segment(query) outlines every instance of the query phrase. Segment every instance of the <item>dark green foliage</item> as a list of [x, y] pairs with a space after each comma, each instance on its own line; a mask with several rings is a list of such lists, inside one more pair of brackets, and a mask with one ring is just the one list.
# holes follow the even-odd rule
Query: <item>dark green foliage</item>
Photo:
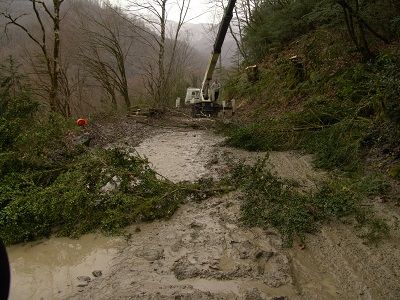
[[0, 151], [7, 149], [14, 144], [21, 131], [29, 127], [31, 118], [38, 108], [38, 104], [31, 97], [28, 87], [23, 85], [23, 77], [19, 74], [14, 61], [11, 57], [8, 63], [9, 64], [0, 66]]
[[[286, 245], [291, 245], [295, 236], [304, 241], [306, 233], [313, 233], [323, 224], [339, 220], [354, 220], [362, 228], [363, 236], [371, 242], [375, 242], [388, 234], [388, 226], [384, 221], [376, 218], [371, 211], [362, 206], [362, 202], [366, 197], [384, 193], [387, 189], [386, 185], [378, 179], [367, 177], [338, 180], [323, 184], [316, 192], [299, 192], [294, 188], [292, 183], [277, 178], [264, 168], [264, 162], [260, 161], [254, 166], [237, 166], [232, 175], [232, 180], [239, 186], [243, 188], [242, 221], [247, 225], [267, 228], [271, 226], [279, 230], [283, 237]], [[365, 188], [366, 184], [370, 187]]]
[[33, 240], [55, 233], [70, 236], [75, 236], [98, 229], [108, 232], [114, 232], [136, 221], [148, 221], [171, 216], [182, 201], [192, 194], [196, 194], [201, 185], [176, 185], [164, 180], [158, 179], [155, 172], [149, 168], [147, 161], [135, 155], [130, 155], [120, 150], [93, 150], [73, 145], [67, 138], [70, 131], [68, 123], [54, 116], [50, 120], [41, 122], [20, 133], [18, 141], [6, 152], [0, 152], [0, 175], [2, 179], [0, 183], [0, 236], [7, 244]]
[[[146, 161], [136, 156], [130, 156], [118, 150], [96, 150], [80, 155], [59, 169], [39, 170], [11, 173], [7, 174], [0, 186], [1, 193], [0, 202], [0, 235], [7, 243], [12, 243], [36, 239], [40, 237], [50, 235], [55, 229], [62, 235], [75, 236], [99, 228], [108, 232], [120, 229], [135, 221], [147, 221], [170, 216], [174, 213], [178, 206], [190, 192], [188, 187], [174, 185], [156, 178], [156, 174], [148, 166]], [[112, 190], [107, 191], [102, 188], [108, 184]]]
[[[268, 1], [262, 2], [249, 26], [245, 28], [244, 44], [249, 54], [249, 58], [251, 62], [256, 62], [265, 57], [265, 55], [281, 50], [300, 37], [316, 29], [327, 28], [334, 28], [337, 30], [347, 30], [345, 24], [345, 13], [337, 0], [290, 0], [288, 1]], [[359, 7], [359, 14], [368, 25], [376, 32], [388, 40], [392, 40], [399, 37], [399, 23], [400, 5], [398, 1], [388, 0], [380, 1], [361, 1]], [[367, 41], [373, 40], [378, 38], [364, 27]], [[344, 1], [357, 12], [355, 1], [349, 0]], [[353, 17], [352, 23], [356, 24], [356, 18]]]
[[305, 126], [299, 122], [297, 123], [293, 122], [294, 117], [290, 116], [289, 119], [270, 119], [263, 122], [245, 125], [233, 125], [229, 128], [225, 128], [229, 136], [227, 142], [231, 146], [243, 148], [252, 151], [274, 151], [299, 150], [303, 149], [316, 154], [315, 162], [318, 167], [329, 169], [340, 169], [348, 171], [357, 169], [360, 163], [361, 157], [361, 144], [369, 131], [371, 123], [363, 119], [357, 120], [343, 120], [337, 123], [329, 125], [311, 123], [310, 127]]
[[394, 178], [398, 180], [400, 180], [400, 163], [399, 163], [395, 165], [390, 169], [392, 170], [389, 170], [389, 175]]
[[330, 169], [334, 169], [336, 168], [347, 171], [353, 171], [357, 169], [361, 162], [361, 143], [369, 131], [370, 122], [362, 120], [344, 120], [336, 124], [318, 131], [313, 134], [309, 134], [309, 138], [304, 141], [304, 148], [310, 152], [316, 154], [315, 164], [319, 167]]
[[391, 25], [391, 30], [396, 38], [400, 38], [400, 17], [398, 16], [397, 16], [393, 18], [390, 25]]
[[322, 0], [308, 0], [294, 1], [293, 0], [282, 2], [275, 2], [267, 1], [262, 4], [257, 14], [250, 26], [246, 27], [245, 44], [248, 49], [252, 61], [256, 61], [269, 53], [281, 48], [300, 36], [312, 30], [317, 26], [330, 23], [336, 23], [339, 15], [337, 6], [332, 5], [332, 1]]
[[364, 19], [377, 31], [382, 34], [389, 39], [394, 39], [399, 37], [399, 29], [398, 25], [400, 12], [400, 5], [399, 1], [387, 0], [383, 0], [377, 1], [369, 0], [365, 1], [361, 7], [361, 13]]
[[375, 94], [373, 98], [375, 106], [378, 106], [387, 117], [393, 122], [398, 125], [400, 125], [400, 79], [399, 75], [400, 69], [400, 57], [398, 49], [395, 55], [388, 53], [384, 53], [379, 56], [374, 66], [375, 76], [371, 78], [371, 82], [376, 88]]

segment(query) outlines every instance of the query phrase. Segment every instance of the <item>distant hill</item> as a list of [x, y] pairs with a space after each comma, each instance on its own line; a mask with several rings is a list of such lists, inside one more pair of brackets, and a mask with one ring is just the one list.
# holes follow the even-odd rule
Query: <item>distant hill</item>
[[[184, 32], [183, 36], [187, 36], [189, 40], [188, 41], [191, 46], [198, 51], [200, 55], [208, 59], [215, 41], [215, 38], [218, 27], [211, 28], [212, 24], [200, 24], [186, 23], [183, 28]], [[228, 32], [222, 48], [222, 63], [225, 68], [233, 66], [235, 63], [235, 55], [237, 47], [234, 40], [229, 32]]]
[[[117, 16], [112, 10], [108, 10], [97, 2], [93, 0], [71, 0], [65, 2], [62, 8], [61, 39], [61, 63], [68, 87], [66, 91], [74, 109], [73, 113], [91, 112], [107, 106], [110, 102], [108, 94], [97, 77], [93, 73], [93, 65], [88, 66], [88, 60], [93, 53], [93, 40], [89, 39], [90, 35], [108, 36], [108, 31], [98, 24], [103, 23], [113, 30], [119, 30], [118, 38], [125, 55], [125, 69], [131, 97], [136, 102], [144, 101], [148, 95], [149, 74], [157, 74], [157, 47], [153, 47], [147, 42], [153, 40], [142, 33], [139, 37], [132, 28], [132, 23], [135, 23], [136, 29], [145, 26], [133, 19], [131, 23]], [[0, 17], [0, 64], [6, 61], [11, 55], [21, 66], [20, 70], [29, 77], [39, 98], [45, 103], [47, 99], [48, 76], [44, 71], [42, 55], [38, 46], [28, 38], [24, 31], [14, 26], [8, 26], [7, 35], [3, 34], [7, 21], [4, 17]], [[175, 76], [180, 76], [180, 80], [174, 81], [180, 84], [178, 93], [183, 94], [187, 86], [192, 85], [198, 86], [202, 79], [211, 47], [212, 42], [204, 42], [206, 48], [193, 47], [183, 33], [181, 39], [186, 42], [180, 43], [177, 51], [184, 54], [175, 56], [176, 64]], [[6, 1], [0, 1], [0, 10], [7, 12], [14, 16], [25, 15], [18, 20], [29, 30], [36, 39], [41, 39], [41, 30], [32, 8], [32, 4], [28, 1]], [[117, 67], [114, 57], [102, 47], [96, 46], [96, 54], [100, 60], [115, 68]], [[39, 10], [48, 33], [48, 49], [51, 49], [52, 42], [51, 29], [51, 20], [39, 5]], [[195, 34], [190, 28], [184, 30], [191, 36], [198, 36], [202, 30], [202, 26], [197, 25]], [[167, 38], [166, 45], [167, 60], [173, 42]], [[51, 8], [51, 0], [45, 0]], [[204, 31], [201, 35], [207, 37]], [[115, 102], [121, 102], [120, 98]]]

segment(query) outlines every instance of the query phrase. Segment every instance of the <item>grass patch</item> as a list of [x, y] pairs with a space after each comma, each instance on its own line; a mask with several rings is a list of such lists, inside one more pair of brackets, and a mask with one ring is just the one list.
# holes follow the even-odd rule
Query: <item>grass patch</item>
[[223, 130], [227, 137], [227, 144], [231, 146], [245, 149], [251, 151], [273, 151], [304, 150], [307, 152], [315, 154], [315, 163], [317, 167], [328, 169], [339, 169], [345, 171], [355, 171], [361, 166], [361, 158], [362, 144], [364, 140], [369, 134], [369, 130], [372, 125], [368, 120], [360, 119], [347, 119], [332, 125], [317, 124], [305, 125], [297, 121], [293, 115], [286, 115], [279, 118], [271, 119], [267, 119], [261, 122], [248, 124], [234, 124], [229, 126], [225, 126]]
[[348, 178], [325, 183], [315, 192], [303, 193], [296, 190], [292, 183], [278, 178], [271, 174], [265, 167], [265, 161], [259, 161], [256, 165], [252, 166], [239, 165], [233, 170], [232, 179], [238, 187], [243, 188], [242, 220], [246, 225], [267, 228], [271, 226], [277, 229], [282, 235], [286, 245], [290, 247], [297, 236], [303, 243], [307, 233], [314, 233], [321, 225], [336, 221], [353, 221], [360, 229], [361, 235], [372, 243], [388, 235], [389, 228], [385, 222], [375, 217], [372, 211], [365, 205], [365, 201], [368, 197], [385, 192], [388, 188], [383, 181], [378, 178]]

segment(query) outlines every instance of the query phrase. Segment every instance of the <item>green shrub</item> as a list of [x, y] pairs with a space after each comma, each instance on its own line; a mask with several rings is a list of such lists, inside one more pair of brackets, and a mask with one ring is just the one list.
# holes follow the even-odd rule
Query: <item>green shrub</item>
[[[180, 204], [190, 192], [188, 187], [176, 185], [157, 179], [155, 172], [150, 169], [146, 161], [138, 157], [129, 155], [119, 150], [99, 150], [88, 152], [75, 158], [69, 163], [59, 168], [44, 170], [31, 170], [23, 172], [9, 173], [0, 184], [0, 237], [8, 243], [13, 243], [37, 239], [44, 236], [48, 236], [55, 231], [63, 235], [76, 236], [99, 228], [107, 232], [116, 231], [136, 221], [147, 221], [172, 215]], [[114, 191], [104, 191], [106, 184], [113, 186]]]
[[28, 86], [24, 85], [23, 76], [18, 73], [18, 67], [13, 59], [11, 57], [6, 65], [0, 65], [0, 151], [4, 151], [14, 146], [14, 145], [18, 140], [21, 132], [32, 126], [34, 114], [38, 111], [38, 103], [33, 99]]
[[354, 120], [348, 119], [339, 121], [330, 115], [325, 115], [322, 110], [320, 117], [313, 113], [294, 115], [290, 114], [280, 118], [267, 120], [263, 122], [240, 125], [233, 125], [223, 131], [228, 135], [227, 144], [232, 146], [242, 148], [251, 151], [281, 151], [303, 149], [311, 153], [315, 153], [316, 157], [315, 162], [317, 166], [327, 169], [339, 169], [347, 171], [354, 171], [359, 167], [361, 160], [361, 155], [362, 143], [371, 129], [372, 124], [369, 120], [359, 119]]
[[370, 130], [372, 123], [367, 120], [343, 120], [341, 122], [316, 132], [309, 136], [309, 139], [304, 144], [304, 148], [317, 155], [315, 161], [317, 166], [327, 169], [339, 169], [347, 171], [355, 171], [360, 166], [361, 160], [361, 146], [363, 141]]
[[[304, 242], [306, 234], [315, 232], [323, 224], [335, 221], [354, 219], [363, 230], [364, 237], [373, 243], [387, 235], [389, 228], [385, 222], [375, 217], [372, 212], [362, 205], [364, 200], [369, 196], [385, 193], [388, 187], [382, 181], [369, 178], [346, 178], [325, 183], [315, 192], [306, 193], [297, 191], [292, 183], [275, 177], [266, 169], [263, 161], [259, 161], [255, 166], [237, 166], [232, 175], [232, 181], [243, 189], [242, 220], [246, 225], [267, 228], [271, 226], [279, 230], [283, 237], [286, 245], [291, 245], [295, 237], [299, 237]], [[372, 187], [367, 190], [363, 187], [368, 184]]]
[[[8, 104], [0, 113], [0, 151], [4, 150], [11, 147], [18, 139], [20, 133], [31, 125], [33, 120], [33, 114], [37, 111], [38, 105], [31, 97], [28, 93], [23, 93], [14, 98], [10, 99]], [[0, 98], [0, 102], [4, 102], [5, 98]]]
[[300, 146], [299, 142], [301, 137], [294, 132], [292, 126], [289, 122], [278, 119], [267, 119], [258, 123], [242, 124], [237, 124], [226, 127], [222, 130], [228, 136], [226, 143], [231, 146], [245, 149], [251, 151], [283, 151], [289, 149], [296, 149]]

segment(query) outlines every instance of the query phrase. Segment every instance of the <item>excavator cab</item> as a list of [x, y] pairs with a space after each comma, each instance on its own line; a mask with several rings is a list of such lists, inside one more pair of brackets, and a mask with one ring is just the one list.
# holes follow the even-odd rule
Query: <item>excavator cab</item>
[[192, 105], [201, 102], [201, 90], [198, 88], [188, 88], [186, 93], [185, 102], [186, 105]]

